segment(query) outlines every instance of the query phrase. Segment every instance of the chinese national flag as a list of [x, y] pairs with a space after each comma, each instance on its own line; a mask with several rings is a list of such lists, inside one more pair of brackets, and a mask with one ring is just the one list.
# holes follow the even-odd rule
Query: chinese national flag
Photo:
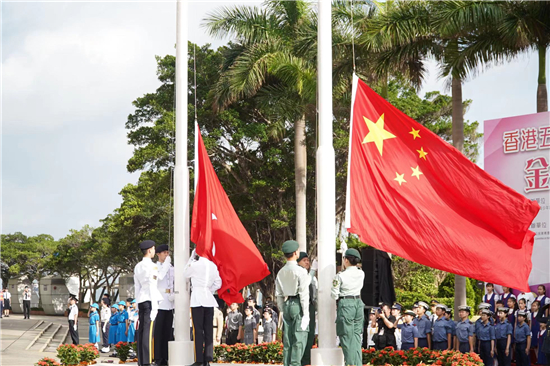
[[358, 235], [361, 241], [374, 247], [430, 267], [465, 276], [522, 290], [529, 290], [528, 279], [530, 273], [534, 234], [528, 228], [540, 209], [539, 205], [506, 186], [485, 172], [448, 143], [394, 107], [354, 76], [351, 123], [346, 220], [347, 231]]
[[193, 209], [191, 232], [191, 239], [196, 245], [197, 254], [212, 261], [217, 265], [222, 281], [222, 286], [218, 292], [219, 297], [229, 304], [236, 302], [241, 304], [244, 300], [240, 292], [245, 286], [261, 280], [270, 274], [267, 265], [239, 219], [213, 168], [202, 139], [199, 132], [198, 143], [199, 172]]

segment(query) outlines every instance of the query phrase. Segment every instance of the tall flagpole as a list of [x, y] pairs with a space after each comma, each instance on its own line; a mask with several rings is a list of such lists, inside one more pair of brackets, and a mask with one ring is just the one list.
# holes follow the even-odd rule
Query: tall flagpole
[[177, 0], [176, 73], [176, 143], [174, 177], [174, 237], [175, 307], [175, 323], [174, 332], [175, 340], [169, 343], [169, 356], [170, 364], [179, 366], [190, 365], [194, 363], [194, 345], [190, 338], [190, 304], [189, 289], [186, 281], [183, 276], [183, 270], [188, 261], [190, 249], [189, 216], [189, 178], [187, 148], [187, 141], [188, 135], [187, 131], [188, 119], [187, 113], [188, 83], [188, 31], [187, 27], [188, 9], [188, 0]]
[[318, 46], [317, 67], [318, 77], [317, 81], [318, 87], [319, 124], [318, 128], [319, 144], [316, 155], [317, 213], [317, 227], [319, 271], [318, 316], [319, 343], [318, 348], [311, 351], [312, 365], [344, 365], [342, 350], [336, 346], [335, 320], [336, 316], [336, 303], [330, 296], [332, 283], [336, 269], [336, 238], [335, 227], [336, 223], [335, 204], [335, 155], [333, 146], [332, 127], [333, 120], [332, 105], [332, 45], [331, 0], [318, 0]]

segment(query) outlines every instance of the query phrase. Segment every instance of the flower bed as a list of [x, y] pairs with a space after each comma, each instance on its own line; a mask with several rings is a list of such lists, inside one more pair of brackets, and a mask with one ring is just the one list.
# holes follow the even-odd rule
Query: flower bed
[[[426, 365], [449, 366], [483, 366], [482, 361], [478, 355], [474, 353], [468, 353], [464, 354], [457, 351], [433, 351], [426, 348], [418, 348], [405, 351], [398, 351], [391, 348], [378, 351], [374, 349], [363, 349], [363, 364], [375, 366], [395, 366], [399, 365], [408, 366]], [[282, 364], [283, 359], [282, 355], [283, 347], [282, 343], [278, 342], [272, 343], [264, 343], [257, 345], [252, 345], [238, 344], [230, 346], [224, 344], [214, 347], [214, 352], [213, 363], [220, 363], [272, 364]]]
[[367, 364], [375, 366], [379, 366], [394, 365], [415, 366], [419, 364], [426, 364], [446, 366], [481, 366], [484, 364], [478, 354], [472, 353], [461, 353], [457, 351], [433, 351], [427, 348], [417, 348], [406, 351], [400, 351], [394, 350], [390, 347], [385, 349], [377, 351], [373, 348], [369, 349], [363, 349], [363, 364]]
[[96, 348], [94, 344], [89, 343], [82, 345], [66, 344], [60, 345], [57, 349], [57, 356], [60, 360], [62, 366], [71, 365], [90, 365], [96, 363], [95, 359], [99, 358], [99, 352]]
[[34, 365], [37, 366], [60, 366], [60, 363], [53, 359], [51, 358], [45, 357], [41, 359]]
[[273, 364], [282, 364], [283, 358], [282, 354], [283, 346], [281, 342], [275, 342], [271, 343], [263, 343], [256, 345], [252, 345], [238, 344], [231, 346], [224, 344], [214, 347], [213, 363], [250, 363]]

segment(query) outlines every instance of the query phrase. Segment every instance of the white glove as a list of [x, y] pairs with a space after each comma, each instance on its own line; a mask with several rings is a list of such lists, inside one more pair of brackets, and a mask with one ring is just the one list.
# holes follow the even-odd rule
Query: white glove
[[150, 316], [150, 320], [153, 321], [154, 321], [157, 315], [158, 311], [159, 310], [154, 309], [152, 310], [151, 311]]
[[340, 252], [343, 254], [347, 251], [348, 247], [346, 242], [344, 241], [343, 240], [340, 246]]
[[102, 329], [103, 333], [107, 332], [106, 331], [106, 324], [105, 324]]
[[168, 300], [171, 302], [175, 301], [175, 295], [172, 291], [168, 296]]
[[302, 331], [306, 331], [308, 327], [309, 323], [309, 317], [302, 317], [301, 326]]
[[74, 324], [74, 330], [77, 331], [77, 324]]
[[318, 260], [316, 259], [315, 258], [312, 262], [311, 266], [311, 270], [316, 271], [318, 270]]
[[169, 256], [167, 256], [165, 260], [165, 263], [170, 264], [171, 264], [171, 257]]

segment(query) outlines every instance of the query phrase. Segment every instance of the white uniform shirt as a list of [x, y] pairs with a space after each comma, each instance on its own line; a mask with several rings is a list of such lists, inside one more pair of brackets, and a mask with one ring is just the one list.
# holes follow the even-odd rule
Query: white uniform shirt
[[163, 298], [159, 304], [159, 309], [164, 310], [174, 310], [174, 268], [171, 263], [157, 261], [157, 265], [159, 268], [159, 275], [157, 284], [159, 292]]
[[158, 290], [157, 286], [158, 274], [158, 266], [149, 258], [144, 257], [134, 268], [134, 278], [136, 301], [139, 304], [147, 301], [151, 301], [151, 306], [152, 310], [158, 310], [158, 302], [163, 299]]
[[27, 292], [26, 290], [23, 294], [23, 300], [27, 300], [29, 301], [31, 300], [31, 296], [32, 296], [30, 291]]
[[102, 323], [104, 323], [109, 322], [111, 315], [111, 311], [109, 307], [108, 306], [106, 307], [102, 307], [100, 311], [100, 318]]
[[520, 299], [525, 298], [526, 302], [526, 308], [528, 309], [532, 308], [531, 307], [532, 302], [535, 300], [535, 297], [532, 292], [527, 292], [529, 293], [520, 293], [517, 297], [517, 299], [518, 303]]
[[7, 300], [11, 299], [11, 293], [8, 291], [7, 290], [4, 294], [4, 299], [9, 299]]
[[541, 303], [542, 302], [542, 298], [547, 295], [541, 295], [543, 296], [539, 296], [535, 299], [540, 302], [540, 307], [542, 307], [546, 305], [546, 304], [550, 304], [550, 298], [548, 297], [546, 297], [544, 304]]
[[76, 304], [72, 305], [71, 305], [69, 309], [70, 309], [69, 315], [68, 316], [68, 320], [75, 320], [75, 316], [76, 318], [78, 315], [78, 308]]
[[218, 303], [212, 294], [220, 288], [221, 288], [222, 282], [216, 265], [208, 259], [200, 256], [198, 261], [194, 261], [191, 257], [184, 271], [184, 278], [191, 278], [191, 292], [190, 307], [218, 307]]

